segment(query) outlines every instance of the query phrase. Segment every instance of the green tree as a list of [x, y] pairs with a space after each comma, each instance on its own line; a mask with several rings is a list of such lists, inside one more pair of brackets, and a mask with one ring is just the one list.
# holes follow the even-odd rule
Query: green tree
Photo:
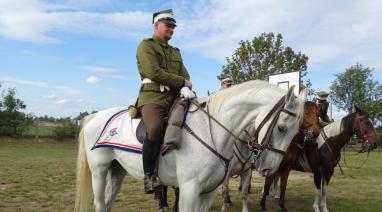
[[372, 72], [373, 70], [368, 67], [365, 67], [361, 64], [357, 63], [349, 68], [348, 67], [344, 73], [336, 74], [336, 79], [332, 83], [330, 87], [330, 94], [333, 102], [337, 108], [344, 110], [350, 113], [353, 111], [353, 106], [354, 104], [364, 109], [369, 113], [370, 117], [374, 123], [382, 121], [382, 85], [380, 85], [378, 81], [373, 80]]
[[[222, 73], [217, 77], [220, 79], [230, 76], [235, 83], [239, 83], [255, 79], [269, 80], [268, 79], [270, 75], [299, 71], [300, 71], [301, 80], [307, 73], [307, 65], [308, 57], [304, 54], [294, 52], [291, 47], [284, 47], [282, 44], [282, 34], [277, 34], [276, 38], [273, 33], [263, 33], [258, 37], [254, 37], [253, 41], [240, 41], [239, 46], [230, 58], [226, 58], [228, 64], [223, 66]], [[305, 83], [302, 81], [300, 82], [309, 88], [311, 84], [308, 79]]]
[[16, 97], [16, 89], [10, 87], [2, 96], [3, 98], [1, 102], [0, 109], [0, 135], [20, 135], [26, 127], [32, 123], [32, 118], [19, 110], [23, 110], [27, 107], [22, 100]]
[[3, 98], [3, 101], [2, 106], [6, 112], [15, 112], [26, 108], [26, 106], [22, 100], [18, 98], [16, 98], [16, 91], [14, 88], [10, 88], [7, 92]]

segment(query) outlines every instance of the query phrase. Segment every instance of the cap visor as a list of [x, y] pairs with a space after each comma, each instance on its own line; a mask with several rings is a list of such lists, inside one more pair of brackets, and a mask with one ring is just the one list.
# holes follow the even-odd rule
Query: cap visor
[[171, 20], [160, 20], [160, 22], [170, 25], [177, 26], [175, 22]]

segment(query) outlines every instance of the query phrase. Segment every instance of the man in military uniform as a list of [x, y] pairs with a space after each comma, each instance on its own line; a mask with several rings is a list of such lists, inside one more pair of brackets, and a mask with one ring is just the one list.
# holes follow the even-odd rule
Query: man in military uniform
[[315, 97], [312, 101], [316, 103], [319, 109], [319, 122], [321, 127], [323, 127], [327, 125], [332, 122], [328, 116], [327, 113], [329, 105], [329, 103], [327, 100], [329, 93], [328, 93], [324, 91], [318, 91], [320, 92], [316, 92], [317, 97]]
[[159, 153], [163, 138], [165, 129], [164, 127], [166, 118], [175, 98], [179, 95], [185, 99], [195, 98], [195, 94], [191, 91], [192, 85], [189, 75], [183, 63], [179, 49], [167, 44], [173, 35], [176, 23], [172, 10], [167, 10], [153, 13], [154, 35], [150, 38], [144, 39], [139, 45], [137, 49], [137, 63], [142, 82], [139, 93], [137, 105], [141, 112], [144, 123], [147, 129], [147, 137], [143, 145], [143, 161], [145, 193], [153, 193], [160, 183], [155, 170], [156, 166], [156, 161]]
[[225, 78], [221, 80], [221, 85], [220, 90], [224, 90], [223, 89], [231, 87], [233, 84], [233, 82], [231, 78]]

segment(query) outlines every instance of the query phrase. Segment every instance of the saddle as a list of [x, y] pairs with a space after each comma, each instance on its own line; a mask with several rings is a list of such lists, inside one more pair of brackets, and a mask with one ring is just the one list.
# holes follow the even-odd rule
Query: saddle
[[[179, 139], [179, 133], [177, 132], [171, 132], [174, 130], [172, 126], [175, 126], [179, 128], [182, 128], [187, 116], [189, 102], [187, 101], [182, 100], [178, 98], [174, 102], [170, 110], [169, 115], [170, 118], [165, 119], [165, 141], [168, 140], [175, 140]], [[136, 137], [142, 145], [147, 136], [147, 129], [143, 121], [140, 121], [136, 130]], [[141, 115], [140, 110], [139, 112], [135, 118], [142, 118]]]

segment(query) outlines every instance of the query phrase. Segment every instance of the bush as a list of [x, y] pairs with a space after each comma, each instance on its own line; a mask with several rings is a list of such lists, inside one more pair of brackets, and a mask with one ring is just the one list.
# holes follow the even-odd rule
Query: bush
[[79, 131], [79, 126], [78, 126], [71, 121], [70, 119], [67, 119], [63, 121], [62, 120], [62, 124], [54, 129], [53, 134], [55, 138], [59, 141], [63, 141], [65, 139], [74, 139], [76, 138]]
[[23, 131], [32, 125], [32, 118], [29, 116], [24, 114], [24, 113], [16, 111], [15, 112], [1, 111], [0, 112], [0, 135], [13, 136], [17, 135], [21, 135]]

